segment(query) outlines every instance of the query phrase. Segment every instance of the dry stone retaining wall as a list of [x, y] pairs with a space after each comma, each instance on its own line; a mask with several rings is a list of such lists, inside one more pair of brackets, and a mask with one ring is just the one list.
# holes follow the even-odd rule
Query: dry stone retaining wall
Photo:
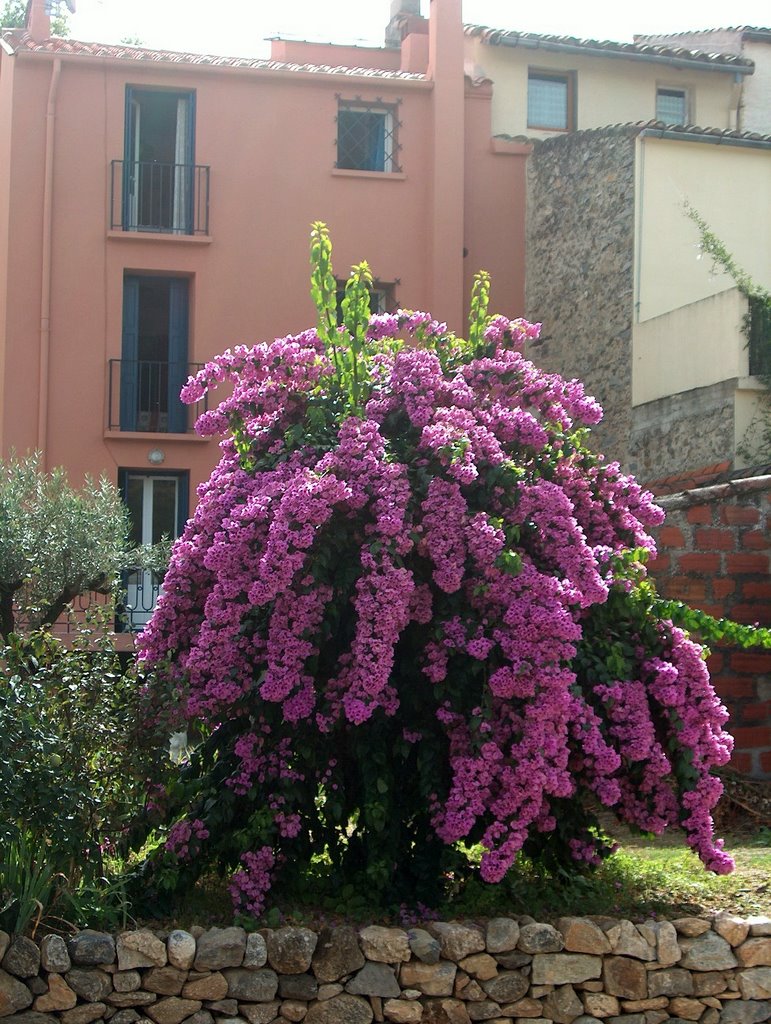
[[609, 918], [562, 918], [554, 925], [537, 923], [531, 918], [498, 918], [485, 923], [428, 923], [424, 928], [330, 927], [317, 932], [297, 926], [247, 933], [238, 927], [110, 934], [87, 930], [70, 937], [47, 936], [39, 943], [0, 932], [0, 1016], [5, 1024], [136, 1024], [266, 1024], [289, 1021], [311, 1024], [367, 1024], [385, 1021], [405, 1024], [468, 1024], [478, 1021], [506, 1024], [660, 1024], [668, 1020], [706, 1024], [761, 1024], [771, 1018], [771, 917], [740, 919], [723, 912], [710, 920], [695, 918], [638, 924]]

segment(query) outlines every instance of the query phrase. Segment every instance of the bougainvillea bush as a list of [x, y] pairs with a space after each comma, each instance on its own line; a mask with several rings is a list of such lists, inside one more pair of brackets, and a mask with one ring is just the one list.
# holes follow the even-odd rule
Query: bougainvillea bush
[[660, 614], [643, 563], [655, 548], [648, 531], [663, 515], [636, 482], [587, 448], [587, 432], [602, 412], [579, 382], [539, 371], [522, 353], [540, 325], [487, 315], [488, 278], [476, 278], [467, 341], [422, 312], [369, 315], [367, 265], [356, 266], [348, 283], [338, 328], [329, 241], [323, 225], [314, 225], [312, 291], [319, 310], [318, 326], [301, 334], [224, 352], [187, 383], [182, 398], [193, 403], [224, 381], [233, 385], [229, 397], [197, 421], [200, 434], [223, 434], [221, 458], [173, 555], [158, 608], [141, 641], [151, 714], [167, 728], [187, 725], [199, 739], [188, 762], [154, 803], [169, 829], [160, 862], [186, 880], [213, 864], [232, 872], [230, 888], [236, 907], [259, 916], [270, 889], [288, 891], [312, 870], [341, 885], [357, 881], [386, 900], [434, 900], [445, 880], [471, 870], [462, 848], [481, 844], [481, 877], [501, 881], [521, 850], [552, 865], [587, 867], [609, 852], [590, 809], [602, 805], [633, 826], [656, 834], [677, 823], [709, 870], [727, 872], [733, 863], [713, 838], [710, 812], [722, 789], [711, 769], [728, 761], [732, 742], [723, 728], [727, 715], [710, 685], [702, 650]]

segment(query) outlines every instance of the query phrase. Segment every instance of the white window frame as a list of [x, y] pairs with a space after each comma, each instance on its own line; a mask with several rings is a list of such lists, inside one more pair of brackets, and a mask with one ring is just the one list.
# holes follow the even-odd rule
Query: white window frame
[[[339, 169], [373, 173], [386, 174], [400, 171], [396, 158], [399, 147], [397, 133], [399, 125], [395, 113], [395, 105], [377, 102], [369, 102], [358, 99], [351, 101], [338, 97], [338, 107], [337, 114], [338, 130], [336, 167]], [[340, 115], [349, 112], [373, 115], [382, 118], [383, 132], [383, 156], [382, 167], [364, 167], [352, 166], [348, 163], [340, 163]]]

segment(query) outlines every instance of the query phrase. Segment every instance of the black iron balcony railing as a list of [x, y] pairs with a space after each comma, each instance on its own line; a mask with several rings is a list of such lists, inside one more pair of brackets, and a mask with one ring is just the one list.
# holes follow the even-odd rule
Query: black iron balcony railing
[[180, 391], [190, 375], [194, 374], [202, 367], [201, 363], [177, 363], [165, 361], [142, 361], [111, 359], [109, 363], [108, 388], [108, 426], [109, 430], [173, 433], [187, 433], [193, 430], [196, 417], [208, 407], [207, 401], [194, 407], [186, 406], [179, 398]]
[[209, 231], [209, 167], [202, 165], [114, 160], [111, 165], [111, 229], [133, 232], [152, 232], [194, 235], [207, 235]]
[[124, 596], [117, 609], [116, 622], [116, 632], [137, 632], [142, 630], [152, 615], [161, 592], [162, 581], [156, 573], [138, 568], [128, 571], [124, 577]]
[[[52, 634], [62, 639], [72, 636], [79, 627], [87, 623], [90, 615], [96, 608], [114, 607], [115, 612], [113, 628], [116, 633], [136, 633], [142, 630], [154, 611], [161, 589], [162, 583], [158, 575], [150, 571], [137, 568], [128, 570], [124, 573], [122, 593], [115, 595], [107, 595], [90, 591], [79, 595], [70, 602], [69, 612], [61, 616], [51, 627]], [[37, 628], [38, 622], [26, 612], [16, 610], [15, 625], [16, 631]]]
[[747, 317], [747, 329], [749, 352], [749, 370], [751, 376], [771, 376], [771, 304], [762, 297], [752, 297], [749, 301], [749, 305]]

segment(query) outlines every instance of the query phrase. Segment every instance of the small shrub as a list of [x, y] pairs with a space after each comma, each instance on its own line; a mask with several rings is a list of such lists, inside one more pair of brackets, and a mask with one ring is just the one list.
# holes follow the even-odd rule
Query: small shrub
[[109, 633], [112, 616], [109, 608], [95, 611], [86, 623], [74, 628], [69, 647], [43, 630], [11, 635], [0, 655], [0, 862], [21, 843], [36, 853], [29, 859], [53, 872], [63, 872], [71, 886], [104, 875], [104, 855], [115, 847], [144, 800], [149, 763], [137, 742], [137, 681], [133, 672], [126, 672]]

